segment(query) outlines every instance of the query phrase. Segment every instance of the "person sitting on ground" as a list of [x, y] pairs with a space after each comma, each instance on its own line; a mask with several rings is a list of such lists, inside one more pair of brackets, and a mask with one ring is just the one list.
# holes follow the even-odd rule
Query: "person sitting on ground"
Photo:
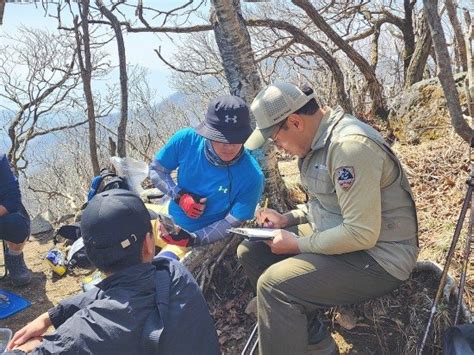
[[[171, 234], [164, 231], [162, 237], [167, 243], [184, 247], [210, 244], [227, 236], [227, 229], [239, 226], [245, 221], [254, 217], [255, 209], [262, 193], [264, 178], [258, 163], [242, 145], [252, 132], [248, 106], [240, 97], [228, 95], [215, 98], [209, 104], [205, 120], [194, 129], [188, 128], [178, 131], [157, 153], [150, 167], [150, 177], [154, 185], [172, 199], [169, 205], [169, 213], [180, 228], [179, 233]], [[177, 185], [172, 178], [171, 173], [177, 169]]]
[[[256, 221], [267, 227], [277, 228], [272, 242], [262, 243], [243, 241], [237, 251], [239, 260], [257, 292], [259, 344], [260, 354], [306, 354], [309, 349], [312, 354], [334, 354], [337, 350], [334, 341], [323, 325], [316, 317], [313, 322], [308, 322], [308, 316], [320, 307], [357, 303], [389, 293], [407, 279], [415, 266], [418, 253], [417, 235], [418, 231], [415, 204], [407, 178], [398, 159], [378, 132], [351, 115], [344, 113], [340, 106], [334, 109], [319, 107], [311, 88], [301, 89], [289, 83], [277, 83], [264, 88], [256, 97], [251, 106], [258, 127], [245, 144], [249, 149], [257, 149], [269, 138], [280, 148], [299, 157], [300, 178], [308, 193], [307, 213], [297, 209], [284, 214], [271, 209], [258, 209]], [[300, 237], [284, 229], [299, 225], [300, 234], [309, 234]], [[304, 223], [310, 221], [310, 228], [304, 228]]]
[[16, 286], [24, 286], [31, 282], [31, 273], [25, 264], [23, 250], [26, 241], [30, 234], [30, 219], [27, 212], [22, 203], [20, 190], [18, 181], [11, 169], [8, 159], [4, 153], [0, 153], [0, 239], [6, 240], [5, 266], [8, 273], [9, 280]]
[[[8, 349], [36, 354], [66, 353], [85, 354], [220, 354], [216, 331], [206, 303], [198, 286], [192, 276], [179, 261], [165, 257], [154, 258], [154, 239], [151, 230], [149, 214], [141, 199], [131, 191], [116, 189], [97, 194], [84, 210], [81, 221], [81, 229], [87, 255], [97, 268], [107, 275], [95, 288], [60, 302], [56, 307], [41, 315], [16, 333], [8, 345]], [[44, 334], [52, 324], [57, 329], [51, 334]]]

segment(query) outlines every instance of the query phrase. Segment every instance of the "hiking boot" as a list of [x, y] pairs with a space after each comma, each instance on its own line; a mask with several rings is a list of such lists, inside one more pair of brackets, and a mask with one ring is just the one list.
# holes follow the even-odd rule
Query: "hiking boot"
[[24, 286], [31, 282], [31, 272], [27, 267], [24, 261], [24, 256], [22, 252], [20, 255], [10, 255], [8, 249], [5, 254], [5, 266], [8, 271], [8, 275], [10, 280], [14, 286]]
[[315, 344], [309, 344], [307, 354], [310, 355], [338, 355], [339, 353], [336, 343], [330, 334], [327, 334], [325, 338], [322, 339], [322, 340]]
[[337, 345], [325, 326], [318, 316], [316, 315], [313, 319], [309, 321], [308, 328], [308, 344], [309, 342], [307, 353], [311, 355], [335, 355], [339, 354]]

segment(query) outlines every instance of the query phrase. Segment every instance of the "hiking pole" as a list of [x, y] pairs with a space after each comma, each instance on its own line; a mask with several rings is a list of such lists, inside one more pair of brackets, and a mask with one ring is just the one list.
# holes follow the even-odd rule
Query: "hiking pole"
[[[461, 310], [463, 298], [464, 289], [468, 270], [469, 270], [471, 249], [474, 248], [473, 228], [474, 214], [474, 199], [471, 198], [471, 204], [470, 217], [468, 227], [468, 232], [466, 238], [465, 245], [462, 256], [463, 258], [462, 268], [458, 290], [458, 296], [455, 317], [454, 321], [454, 325], [458, 325], [459, 315]], [[474, 153], [472, 149], [474, 145], [474, 136], [471, 140], [471, 152], [470, 150], [471, 158], [471, 169], [474, 165]], [[471, 180], [473, 181], [472, 171], [471, 173]], [[471, 182], [472, 187], [472, 181]]]
[[458, 325], [459, 315], [461, 310], [465, 285], [467, 273], [470, 265], [469, 261], [472, 247], [474, 248], [473, 230], [474, 210], [474, 200], [471, 204], [471, 213], [468, 228], [468, 233], [466, 238], [465, 245], [463, 253], [463, 261], [462, 268], [458, 290], [458, 296], [455, 317], [454, 321], [454, 325]]
[[[471, 218], [473, 215], [473, 208], [472, 193], [474, 185], [474, 161], [472, 151], [473, 146], [474, 148], [474, 137], [471, 138], [470, 147], [471, 173], [469, 177], [466, 181], [468, 188], [464, 199], [463, 204], [456, 226], [443, 270], [440, 279], [439, 285], [435, 297], [433, 301], [429, 318], [421, 344], [417, 354], [422, 355], [429, 333], [434, 316], [436, 313], [438, 304], [441, 298], [447, 275], [450, 264], [455, 252], [455, 248], [458, 241], [469, 204], [471, 204]], [[472, 224], [472, 217], [469, 223]], [[471, 233], [471, 228], [469, 233]]]
[[[257, 333], [258, 325], [258, 323], [256, 323], [253, 330], [252, 331], [249, 338], [246, 343], [243, 350], [242, 349], [241, 355], [245, 355], [247, 351], [252, 343], [254, 338]], [[252, 347], [249, 354], [251, 355], [254, 353], [256, 346], [257, 343], [258, 345], [258, 337], [257, 340], [253, 346]]]
[[252, 347], [251, 352], [250, 350], [250, 355], [253, 355], [255, 352], [258, 345], [258, 339], [257, 339]]

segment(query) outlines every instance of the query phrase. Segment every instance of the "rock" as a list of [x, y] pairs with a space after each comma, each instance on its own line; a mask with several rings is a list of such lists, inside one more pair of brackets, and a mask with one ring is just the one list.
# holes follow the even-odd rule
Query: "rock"
[[56, 222], [58, 224], [62, 224], [69, 221], [70, 220], [72, 220], [75, 216], [75, 214], [74, 214], [70, 213], [72, 214], [67, 214], [60, 217]]
[[31, 235], [35, 235], [45, 233], [53, 230], [53, 226], [51, 224], [48, 219], [49, 216], [51, 218], [49, 210], [48, 212], [40, 214], [37, 215], [31, 222]]
[[[388, 119], [390, 126], [393, 130], [393, 133], [402, 143], [417, 144], [423, 141], [432, 140], [444, 137], [448, 134], [453, 131], [452, 125], [443, 90], [437, 78], [433, 78], [417, 82], [409, 88], [404, 90], [395, 98], [391, 104], [391, 110]], [[464, 87], [464, 80], [467, 73], [459, 73], [454, 76], [462, 108], [467, 109], [465, 92]]]
[[257, 299], [258, 298], [254, 297], [249, 302], [245, 310], [245, 313], [249, 315], [252, 314], [257, 315]]
[[350, 330], [356, 327], [357, 325], [357, 318], [353, 310], [349, 308], [341, 307], [336, 315], [335, 320], [339, 325], [348, 330]]

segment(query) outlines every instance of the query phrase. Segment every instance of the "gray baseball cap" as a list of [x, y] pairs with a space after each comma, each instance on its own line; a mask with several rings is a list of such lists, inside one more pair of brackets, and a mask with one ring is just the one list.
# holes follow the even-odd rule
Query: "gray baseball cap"
[[299, 88], [295, 85], [283, 82], [279, 82], [270, 85], [260, 91], [251, 104], [251, 110], [256, 120], [257, 126], [245, 143], [245, 147], [251, 150], [259, 149], [271, 135], [275, 126], [296, 111], [302, 107], [314, 97], [314, 93], [307, 95]]

